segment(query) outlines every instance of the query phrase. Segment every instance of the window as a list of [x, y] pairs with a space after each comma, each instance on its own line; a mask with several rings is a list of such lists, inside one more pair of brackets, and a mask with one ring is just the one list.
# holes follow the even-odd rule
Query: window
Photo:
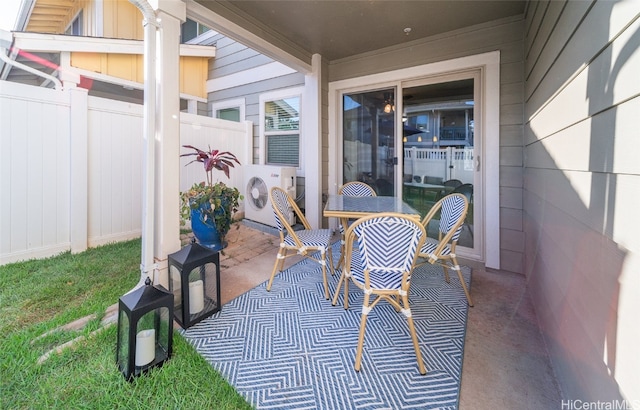
[[261, 97], [261, 127], [263, 131], [264, 151], [266, 164], [275, 165], [293, 166], [299, 169], [300, 163], [300, 130], [301, 90], [297, 89]]
[[181, 31], [182, 31], [181, 38], [182, 36], [181, 42], [185, 43], [212, 29], [188, 18], [185, 23], [182, 24]]
[[65, 32], [65, 34], [77, 36], [82, 36], [83, 16], [82, 9], [72, 21]]
[[239, 107], [236, 107], [232, 108], [228, 108], [216, 110], [216, 118], [224, 119], [232, 121], [239, 122], [240, 120], [240, 111]]
[[234, 99], [236, 100], [231, 100], [216, 102], [211, 104], [212, 117], [222, 119], [238, 122], [245, 120], [245, 99]]

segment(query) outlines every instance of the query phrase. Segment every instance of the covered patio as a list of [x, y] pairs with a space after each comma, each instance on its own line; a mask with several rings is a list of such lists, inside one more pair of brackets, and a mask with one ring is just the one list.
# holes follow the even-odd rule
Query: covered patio
[[[475, 238], [483, 241], [476, 258], [464, 262], [474, 268], [471, 292], [477, 305], [470, 310], [466, 338], [460, 406], [464, 408], [552, 408], [576, 401], [583, 403], [637, 404], [640, 392], [637, 314], [640, 264], [635, 205], [640, 197], [637, 126], [637, 114], [640, 101], [639, 4], [636, 0], [583, 2], [569, 1], [460, 2], [447, 13], [448, 2], [345, 2], [338, 14], [332, 2], [241, 1], [159, 1], [168, 41], [162, 42], [165, 74], [177, 72], [178, 51], [177, 40], [180, 25], [187, 16], [218, 31], [269, 59], [268, 65], [285, 64], [289, 70], [277, 79], [296, 80], [291, 85], [303, 89], [302, 104], [309, 115], [303, 121], [299, 176], [306, 193], [305, 213], [316, 227], [332, 223], [322, 218], [323, 196], [334, 192], [343, 181], [340, 97], [354, 90], [388, 87], [406, 88], [447, 75], [463, 66], [481, 73], [478, 82], [486, 92], [477, 100], [487, 107], [485, 118], [474, 117], [479, 130], [483, 127], [482, 163], [473, 164], [481, 185], [474, 200], [485, 211], [474, 213]], [[146, 117], [163, 116], [162, 140], [158, 147], [156, 184], [155, 212], [143, 226], [156, 228], [154, 233], [141, 232], [148, 248], [146, 268], [157, 265], [161, 277], [166, 274], [166, 256], [179, 248], [176, 194], [179, 144], [177, 82], [167, 81], [163, 90], [166, 101]], [[238, 277], [222, 286], [228, 300], [263, 282], [272, 265], [276, 247], [257, 250], [252, 241], [251, 255], [223, 272]], [[55, 237], [73, 250], [87, 247], [87, 228], [76, 224], [92, 209], [91, 202], [74, 201], [71, 213], [64, 206], [77, 192], [54, 189], [61, 194], [59, 225], [74, 225]], [[208, 103], [239, 96], [219, 84], [262, 70], [264, 66], [226, 70], [213, 61]], [[246, 94], [253, 112], [244, 119], [253, 121], [246, 163], [264, 163], [258, 94]], [[4, 207], [2, 213], [3, 255], [13, 251], [7, 233], [17, 233], [20, 244], [34, 243], [9, 210], [32, 211], [22, 206]], [[76, 161], [58, 170], [86, 194], [87, 161]], [[2, 181], [13, 201], [25, 202], [52, 188], [25, 190], [7, 177]], [[418, 34], [437, 25], [421, 23], [434, 17], [459, 26]], [[34, 120], [10, 121], [11, 103], [3, 103], [3, 123], [22, 126]], [[76, 117], [62, 125], [81, 132], [87, 125]], [[419, 20], [411, 29], [395, 6], [402, 4], [408, 16]], [[352, 37], [365, 43], [351, 49], [344, 39]], [[485, 20], [467, 20], [477, 6]], [[68, 156], [64, 143], [54, 143], [56, 150]], [[8, 166], [2, 176], [23, 174]], [[46, 101], [67, 101], [51, 92]], [[126, 234], [137, 237], [141, 231], [137, 225]], [[31, 217], [31, 228], [43, 221]], [[5, 154], [2, 164], [10, 164], [10, 154]], [[27, 136], [23, 130], [6, 134]], [[26, 147], [26, 138], [15, 138]], [[381, 19], [371, 24], [374, 15]]]

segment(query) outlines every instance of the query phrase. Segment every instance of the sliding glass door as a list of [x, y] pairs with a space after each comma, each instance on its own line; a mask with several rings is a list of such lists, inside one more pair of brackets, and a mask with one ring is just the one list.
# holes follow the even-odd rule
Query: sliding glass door
[[[482, 216], [479, 212], [478, 194], [482, 180], [479, 170], [479, 154], [481, 134], [478, 130], [477, 104], [479, 89], [478, 72], [471, 72], [416, 80], [397, 82], [398, 86], [342, 94], [342, 183], [356, 180], [366, 182], [381, 196], [400, 196], [424, 216], [439, 199], [452, 192], [459, 192], [465, 195], [469, 202], [468, 216], [459, 242], [460, 246], [477, 250], [476, 226], [481, 226]], [[429, 233], [437, 236], [435, 231]]]
[[[500, 268], [500, 195], [499, 184], [500, 142], [500, 56], [497, 51], [467, 57], [330, 82], [329, 87], [329, 192], [336, 192], [339, 186], [349, 180], [365, 180], [383, 194], [392, 194], [410, 203], [424, 214], [432, 203], [446, 193], [457, 189], [469, 198], [470, 207], [458, 252], [461, 257], [484, 262], [490, 267]], [[465, 187], [458, 186], [457, 178]], [[393, 121], [393, 127], [388, 127], [389, 121]], [[430, 226], [430, 235], [435, 234]]]
[[396, 128], [395, 87], [377, 90], [344, 94], [342, 103], [343, 133], [343, 183], [351, 181], [362, 181], [373, 187], [379, 196], [393, 196], [395, 192], [395, 176], [397, 159], [396, 146]]

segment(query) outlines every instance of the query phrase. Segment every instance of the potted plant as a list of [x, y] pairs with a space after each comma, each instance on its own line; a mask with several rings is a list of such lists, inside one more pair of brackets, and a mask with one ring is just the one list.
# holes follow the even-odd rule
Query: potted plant
[[221, 170], [229, 178], [230, 168], [234, 167], [234, 163], [241, 165], [236, 156], [229, 152], [209, 149], [207, 152], [190, 145], [183, 145], [183, 147], [194, 151], [180, 156], [195, 156], [195, 158], [186, 165], [196, 162], [202, 163], [206, 174], [206, 181], [194, 184], [189, 190], [181, 193], [181, 225], [187, 219], [191, 220], [192, 231], [199, 243], [214, 250], [221, 250], [225, 247], [224, 237], [228, 232], [233, 221], [233, 214], [238, 210], [239, 200], [244, 199], [237, 188], [228, 186], [222, 182], [213, 180], [213, 169]]

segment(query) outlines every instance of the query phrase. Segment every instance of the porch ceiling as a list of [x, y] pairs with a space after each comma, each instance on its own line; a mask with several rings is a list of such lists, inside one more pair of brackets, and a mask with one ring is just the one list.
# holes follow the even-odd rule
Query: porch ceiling
[[[72, 10], [77, 7], [77, 3], [72, 0], [35, 0], [33, 6], [29, 19], [27, 30], [32, 32], [45, 33], [60, 33], [61, 30], [64, 30], [64, 24], [70, 20]], [[26, 2], [25, 8], [31, 2]]]
[[[280, 0], [246, 0], [238, 1], [196, 0], [196, 2], [258, 36], [276, 39], [296, 50], [295, 54], [320, 54], [329, 61], [336, 60], [479, 24], [498, 19], [523, 14], [526, 0], [462, 0], [458, 1], [422, 0], [415, 1], [395, 0], [342, 1]], [[405, 34], [405, 28], [411, 28], [410, 34]]]

